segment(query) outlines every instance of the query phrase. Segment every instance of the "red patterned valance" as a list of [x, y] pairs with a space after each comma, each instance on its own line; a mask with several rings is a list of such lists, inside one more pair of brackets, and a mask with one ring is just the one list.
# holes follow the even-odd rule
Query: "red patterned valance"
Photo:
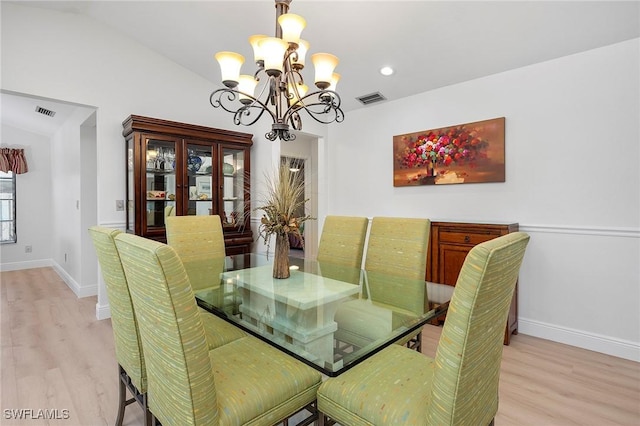
[[28, 168], [25, 156], [24, 155], [24, 149], [0, 148], [0, 171], [5, 172], [11, 171], [17, 174], [22, 174], [28, 172]]

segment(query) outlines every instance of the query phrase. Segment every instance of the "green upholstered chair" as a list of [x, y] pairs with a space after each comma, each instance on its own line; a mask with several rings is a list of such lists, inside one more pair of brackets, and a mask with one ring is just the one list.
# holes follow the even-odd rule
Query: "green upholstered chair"
[[361, 284], [361, 273], [362, 261], [368, 225], [368, 219], [364, 217], [342, 216], [327, 216], [325, 219], [318, 249], [317, 260], [323, 276], [356, 285]]
[[473, 248], [466, 258], [455, 287], [437, 350], [435, 360], [397, 345], [392, 345], [336, 378], [325, 381], [318, 391], [318, 406], [323, 424], [326, 416], [343, 425], [487, 425], [492, 423], [498, 408], [498, 385], [503, 346], [504, 327], [516, 281], [529, 239], [528, 234], [516, 232], [483, 243]]
[[323, 263], [337, 264], [357, 268], [361, 268], [368, 223], [367, 217], [335, 216], [330, 215], [325, 218], [318, 249], [317, 261]]
[[[125, 407], [137, 400], [145, 412], [145, 424], [150, 424], [151, 417], [147, 409], [147, 378], [143, 353], [136, 319], [127, 282], [120, 258], [115, 245], [114, 237], [122, 232], [116, 229], [97, 226], [89, 227], [89, 232], [96, 250], [97, 256], [105, 283], [111, 311], [111, 316], [119, 378], [119, 407], [116, 421], [116, 425], [122, 425]], [[209, 347], [214, 348], [245, 336], [246, 334], [230, 324], [207, 313], [203, 310], [199, 310], [204, 320]], [[126, 400], [126, 391], [127, 387], [133, 396], [133, 399]]]
[[[95, 226], [88, 229], [93, 241], [104, 280], [109, 301], [119, 378], [119, 407], [116, 422], [116, 426], [122, 425], [125, 407], [137, 400], [145, 412], [145, 424], [150, 425], [151, 418], [148, 414], [146, 394], [147, 382], [141, 341], [124, 271], [114, 243], [114, 236], [122, 232], [116, 229]], [[126, 392], [127, 386], [134, 398], [126, 400]]]
[[[363, 297], [357, 300], [345, 302], [338, 309], [335, 317], [338, 327], [335, 338], [340, 341], [358, 346], [362, 346], [376, 340], [395, 327], [406, 315], [413, 316], [423, 314], [427, 303], [425, 289], [426, 260], [430, 233], [430, 220], [417, 218], [373, 217], [371, 226], [365, 260], [365, 269], [367, 273], [367, 280], [363, 289]], [[421, 330], [398, 342], [420, 351], [421, 339]], [[389, 280], [389, 276], [399, 277], [396, 281]]]
[[208, 288], [217, 288], [219, 284], [218, 276], [222, 272], [223, 264], [219, 261], [225, 257], [225, 249], [224, 236], [220, 216], [216, 215], [170, 216], [165, 220], [167, 244], [174, 248], [186, 268], [193, 290], [197, 291]]
[[218, 278], [224, 270], [226, 252], [225, 248], [224, 237], [220, 216], [216, 215], [186, 216], [173, 216], [167, 219], [165, 224], [166, 228], [167, 244], [174, 248], [181, 260], [185, 268], [194, 292], [208, 291], [207, 299], [213, 302], [213, 298], [219, 299], [215, 306], [224, 307], [225, 312], [238, 313], [240, 302], [235, 294], [225, 294]]
[[317, 389], [321, 382], [321, 375], [313, 369], [257, 339], [248, 336], [209, 351], [207, 347], [201, 316], [197, 315], [196, 304], [186, 271], [174, 249], [168, 245], [129, 234], [119, 234], [115, 240], [128, 280], [141, 334], [147, 369], [150, 411], [164, 426], [213, 425], [274, 425], [315, 402]]
[[411, 278], [424, 279], [426, 270], [426, 259], [429, 240], [430, 226], [430, 220], [418, 218], [380, 217], [373, 217], [365, 261], [365, 270]]

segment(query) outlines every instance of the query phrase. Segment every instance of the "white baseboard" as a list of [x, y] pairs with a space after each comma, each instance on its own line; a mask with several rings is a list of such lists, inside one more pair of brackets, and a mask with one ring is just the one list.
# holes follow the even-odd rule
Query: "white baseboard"
[[110, 306], [109, 304], [105, 305], [101, 305], [98, 303], [96, 303], [96, 318], [99, 320], [107, 319], [111, 317]]
[[634, 361], [640, 362], [640, 343], [629, 341], [568, 328], [533, 320], [518, 318], [518, 332], [524, 334], [569, 345]]
[[97, 284], [89, 286], [81, 286], [56, 262], [51, 259], [43, 259], [39, 260], [7, 263], [0, 264], [0, 272], [20, 270], [47, 267], [52, 267], [55, 271], [73, 292], [79, 298], [93, 296], [97, 295], [98, 288]]
[[18, 262], [4, 263], [0, 264], [0, 272], [11, 271], [28, 269], [46, 267], [51, 267], [52, 263], [51, 259], [40, 259], [42, 260], [24, 261]]
[[51, 265], [59, 276], [60, 276], [67, 285], [76, 295], [79, 298], [87, 297], [92, 296], [97, 296], [98, 288], [97, 284], [88, 286], [82, 286], [75, 281], [57, 262], [53, 261]]

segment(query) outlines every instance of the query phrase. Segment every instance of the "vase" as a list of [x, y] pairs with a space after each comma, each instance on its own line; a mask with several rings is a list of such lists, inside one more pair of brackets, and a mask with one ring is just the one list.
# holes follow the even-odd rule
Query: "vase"
[[435, 177], [437, 174], [436, 166], [435, 162], [432, 161], [427, 164], [427, 176]]
[[273, 278], [280, 279], [284, 279], [289, 278], [290, 274], [289, 263], [289, 241], [288, 234], [281, 235], [277, 233], [276, 237], [275, 252], [273, 270]]
[[226, 176], [233, 176], [235, 169], [233, 165], [225, 162], [224, 164], [223, 162], [223, 174]]

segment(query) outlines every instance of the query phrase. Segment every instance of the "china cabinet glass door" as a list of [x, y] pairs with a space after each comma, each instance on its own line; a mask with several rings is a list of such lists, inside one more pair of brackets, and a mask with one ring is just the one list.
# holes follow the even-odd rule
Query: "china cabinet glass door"
[[176, 142], [169, 140], [164, 140], [148, 138], [145, 144], [146, 148], [144, 160], [146, 163], [146, 178], [143, 190], [145, 192], [146, 204], [146, 221], [147, 229], [158, 227], [164, 227], [165, 223], [165, 217], [171, 215], [175, 215], [177, 195], [176, 174], [175, 168], [176, 164]]
[[186, 146], [186, 152], [184, 155], [184, 163], [186, 168], [188, 180], [188, 197], [186, 215], [204, 215], [217, 214], [214, 202], [215, 189], [213, 179], [213, 169], [214, 159], [211, 145], [200, 145], [189, 143]]
[[244, 225], [246, 212], [245, 210], [247, 195], [245, 192], [245, 150], [223, 147], [222, 150], [222, 170], [223, 182], [221, 186], [222, 194], [222, 210], [220, 214], [223, 226], [229, 226], [236, 227]]

